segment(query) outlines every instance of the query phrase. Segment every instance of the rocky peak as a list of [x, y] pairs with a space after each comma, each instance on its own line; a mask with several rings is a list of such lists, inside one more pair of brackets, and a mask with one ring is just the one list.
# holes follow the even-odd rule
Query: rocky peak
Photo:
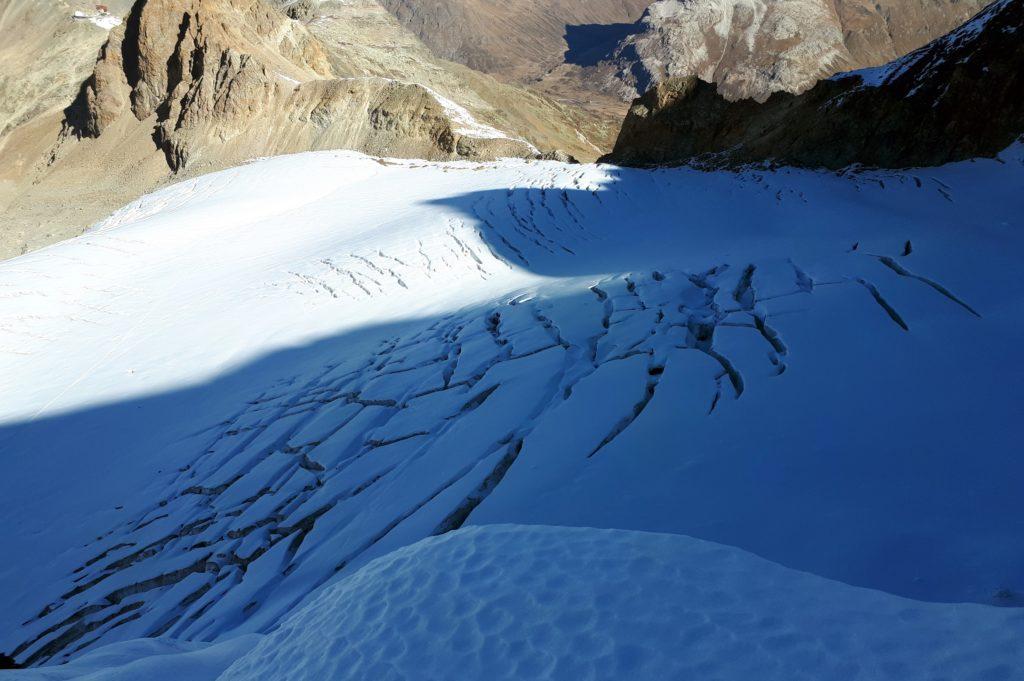
[[155, 115], [157, 119], [156, 141], [171, 155], [172, 167], [184, 162], [182, 145], [175, 143], [175, 131], [212, 117], [237, 118], [265, 107], [301, 80], [332, 75], [323, 48], [301, 23], [289, 19], [261, 0], [139, 0], [132, 9], [122, 27], [114, 30], [100, 55], [93, 74], [70, 113], [68, 122], [83, 135], [96, 136], [128, 110], [140, 121]]
[[[102, 51], [93, 74], [68, 114], [68, 127], [81, 136], [96, 137], [129, 112], [139, 121], [153, 121], [153, 137], [173, 171], [204, 158], [217, 165], [242, 161], [252, 157], [322, 148], [352, 148], [376, 154], [436, 158], [466, 156], [533, 155], [535, 148], [490, 126], [479, 125], [466, 110], [423, 86], [381, 76], [336, 77], [323, 43], [301, 22], [290, 18], [279, 8], [261, 0], [138, 0], [126, 19], [124, 28], [113, 33]], [[255, 131], [275, 130], [274, 136], [246, 134]]]
[[282, 75], [292, 77], [331, 76], [331, 71], [322, 48], [301, 23], [289, 20], [276, 9], [259, 0], [191, 0], [184, 2], [169, 0], [149, 0], [137, 4], [128, 18], [125, 36], [131, 44], [126, 52], [125, 72], [133, 86], [132, 103], [137, 118], [145, 118], [191, 83], [197, 81], [213, 69], [226, 68], [229, 73], [258, 62], [262, 72], [278, 69]]

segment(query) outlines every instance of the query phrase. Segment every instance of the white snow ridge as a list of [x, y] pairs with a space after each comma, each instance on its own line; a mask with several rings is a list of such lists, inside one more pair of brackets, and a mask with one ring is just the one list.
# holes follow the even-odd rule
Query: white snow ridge
[[0, 505], [5, 560], [0, 570], [0, 649], [31, 669], [3, 672], [3, 679], [721, 679], [1024, 680], [1024, 550], [1018, 437], [1024, 304], [1017, 260], [1024, 247], [1024, 149], [1018, 144], [998, 158], [903, 172], [637, 170], [550, 162], [432, 163], [323, 152], [268, 159], [174, 185], [132, 203], [78, 238], [0, 264]]

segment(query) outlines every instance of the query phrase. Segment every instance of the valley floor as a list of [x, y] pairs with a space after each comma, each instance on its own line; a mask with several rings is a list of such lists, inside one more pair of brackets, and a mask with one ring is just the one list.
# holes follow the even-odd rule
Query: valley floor
[[[1017, 275], [1024, 217], [1024, 149], [1017, 146], [999, 158], [921, 171], [825, 173], [791, 170], [706, 173], [684, 168], [649, 171], [548, 162], [428, 163], [324, 152], [268, 159], [174, 185], [134, 202], [76, 239], [0, 264], [0, 434], [5, 562], [0, 568], [0, 648], [33, 665], [75, 660], [65, 668], [12, 673], [11, 678], [72, 678], [87, 674], [139, 679], [145, 665], [196, 664], [194, 678], [240, 678], [408, 678], [423, 669], [441, 679], [457, 668], [467, 678], [664, 678], [702, 672], [730, 678], [927, 678], [1024, 679], [1024, 655], [1014, 643], [1024, 625], [1022, 464], [1013, 426], [1021, 414], [1024, 290]], [[549, 667], [538, 640], [553, 640], [603, 663], [587, 668]], [[410, 641], [442, 631], [443, 650], [473, 654], [432, 657]], [[472, 614], [458, 607], [485, 592]]]

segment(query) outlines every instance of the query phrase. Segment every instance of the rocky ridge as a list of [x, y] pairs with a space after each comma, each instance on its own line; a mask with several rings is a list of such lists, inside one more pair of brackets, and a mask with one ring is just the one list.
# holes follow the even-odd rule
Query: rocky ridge
[[664, 81], [634, 102], [609, 161], [636, 165], [695, 162], [717, 166], [767, 162], [834, 169], [857, 164], [881, 167], [931, 166], [981, 156], [994, 156], [1024, 133], [1024, 39], [1024, 1], [999, 0], [955, 31], [886, 66], [844, 74], [822, 82], [802, 95], [775, 93], [763, 105], [749, 100], [731, 102], [716, 91], [716, 87], [693, 76]]
[[[258, 0], [193, 0], [187, 3], [153, 0], [135, 5], [123, 30], [115, 29], [101, 54], [95, 70], [69, 115], [70, 126], [80, 135], [97, 137], [128, 110], [139, 121], [155, 118], [154, 140], [165, 153], [171, 170], [181, 170], [195, 157], [206, 155], [228, 162], [265, 154], [323, 148], [356, 148], [383, 154], [441, 159], [459, 156], [531, 155], [535, 148], [492, 127], [474, 123], [471, 115], [422, 86], [379, 77], [335, 78], [324, 47], [305, 26]], [[273, 136], [249, 134], [273, 129]]]
[[[561, 149], [566, 156], [592, 159], [611, 146], [615, 130], [587, 115], [573, 112], [549, 99], [438, 58], [374, 0], [340, 2], [245, 0], [150, 0], [111, 6], [111, 12], [123, 11], [124, 23], [110, 31], [72, 19], [72, 5], [44, 8], [13, 0], [0, 10], [4, 22], [37, 34], [51, 24], [87, 32], [88, 40], [65, 42], [58, 32], [54, 45], [63, 54], [62, 61], [38, 61], [45, 40], [22, 56], [35, 64], [39, 83], [59, 83], [44, 102], [37, 89], [23, 95], [36, 109], [20, 114], [2, 141], [4, 153], [0, 166], [0, 213], [6, 226], [0, 236], [0, 257], [7, 257], [74, 235], [118, 206], [161, 184], [265, 156], [319, 149], [353, 149], [376, 155], [437, 160], [525, 157]], [[0, 100], [21, 107], [21, 94], [6, 81], [0, 83]]]

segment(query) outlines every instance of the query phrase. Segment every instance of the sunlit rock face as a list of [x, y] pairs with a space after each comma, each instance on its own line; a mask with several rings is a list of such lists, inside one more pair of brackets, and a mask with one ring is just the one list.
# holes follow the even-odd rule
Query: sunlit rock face
[[932, 2], [923, 0], [887, 0], [881, 3], [845, 0], [662, 0], [649, 6], [635, 34], [623, 40], [605, 67], [606, 84], [628, 97], [635, 96], [664, 79], [693, 76], [717, 85], [718, 91], [728, 99], [751, 98], [762, 101], [775, 92], [800, 93], [822, 78], [844, 70], [878, 65], [899, 57], [954, 28], [987, 4], [986, 0]]

